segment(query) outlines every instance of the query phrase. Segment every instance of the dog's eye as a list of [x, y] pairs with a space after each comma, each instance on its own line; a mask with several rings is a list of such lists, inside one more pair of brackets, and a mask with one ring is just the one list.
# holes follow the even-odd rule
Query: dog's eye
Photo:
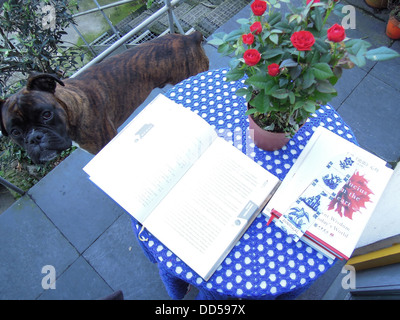
[[53, 115], [54, 114], [50, 111], [44, 111], [42, 114], [43, 121], [44, 120], [48, 121], [48, 120], [52, 119]]
[[20, 137], [21, 133], [21, 131], [17, 129], [12, 129], [11, 131], [11, 135], [16, 138]]

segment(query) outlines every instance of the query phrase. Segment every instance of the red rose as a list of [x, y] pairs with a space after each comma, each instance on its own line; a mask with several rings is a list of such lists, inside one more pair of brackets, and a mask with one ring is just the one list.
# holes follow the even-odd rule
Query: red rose
[[312, 33], [308, 31], [297, 31], [299, 32], [294, 32], [291, 37], [291, 41], [293, 45], [297, 50], [302, 51], [309, 51], [315, 42], [315, 39]]
[[258, 22], [254, 22], [250, 27], [251, 32], [253, 32], [257, 35], [259, 35], [262, 31], [262, 26], [261, 22], [257, 21]]
[[327, 30], [327, 36], [329, 41], [338, 42], [339, 42], [343, 41], [346, 37], [345, 30], [341, 25], [335, 24], [332, 27]]
[[280, 70], [279, 65], [275, 63], [271, 63], [273, 64], [268, 65], [268, 74], [273, 77], [277, 76], [279, 74]]
[[255, 0], [251, 5], [251, 7], [252, 11], [255, 16], [262, 16], [266, 10], [267, 8], [267, 4], [265, 1]]
[[251, 33], [247, 34], [242, 35], [243, 44], [244, 43], [249, 45], [253, 44], [254, 40], [254, 35]]
[[307, 6], [310, 2], [316, 3], [319, 3], [321, 1], [319, 0], [307, 0], [306, 2]]
[[255, 49], [250, 49], [246, 50], [243, 56], [244, 59], [246, 64], [250, 66], [255, 66], [261, 59], [261, 54]]

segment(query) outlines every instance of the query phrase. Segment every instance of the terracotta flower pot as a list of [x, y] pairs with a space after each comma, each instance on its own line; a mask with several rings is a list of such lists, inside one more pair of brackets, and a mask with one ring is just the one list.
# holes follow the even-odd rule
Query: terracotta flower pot
[[365, 0], [366, 3], [370, 6], [374, 8], [387, 8], [388, 4], [388, 0]]
[[390, 38], [395, 40], [400, 39], [400, 21], [399, 21], [393, 16], [391, 16], [388, 21], [386, 29], [386, 35]]
[[268, 151], [272, 151], [279, 150], [289, 142], [290, 138], [287, 137], [285, 133], [276, 133], [264, 130], [257, 125], [254, 121], [251, 116], [248, 116], [249, 121], [250, 135], [256, 146], [264, 150]]

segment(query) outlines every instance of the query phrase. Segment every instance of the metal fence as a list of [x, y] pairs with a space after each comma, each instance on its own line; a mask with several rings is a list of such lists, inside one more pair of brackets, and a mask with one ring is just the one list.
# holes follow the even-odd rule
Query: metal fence
[[84, 71], [89, 67], [101, 61], [111, 54], [120, 47], [125, 45], [126, 42], [135, 35], [149, 25], [158, 19], [164, 14], [167, 13], [168, 17], [169, 27], [168, 31], [171, 33], [175, 32], [174, 22], [179, 32], [183, 34], [184, 32], [180, 24], [173, 11], [174, 7], [179, 4], [182, 0], [160, 0], [164, 2], [164, 6], [138, 25], [125, 35], [122, 36], [109, 19], [105, 13], [104, 10], [132, 2], [135, 0], [124, 0], [115, 2], [104, 6], [100, 6], [97, 0], [93, 0], [97, 7], [95, 8], [75, 14], [73, 17], [77, 17], [97, 12], [101, 12], [109, 25], [113, 33], [118, 40], [104, 51], [98, 55], [96, 53], [84, 37], [74, 25], [73, 27], [78, 34], [95, 57], [95, 58], [70, 77], [74, 77]]

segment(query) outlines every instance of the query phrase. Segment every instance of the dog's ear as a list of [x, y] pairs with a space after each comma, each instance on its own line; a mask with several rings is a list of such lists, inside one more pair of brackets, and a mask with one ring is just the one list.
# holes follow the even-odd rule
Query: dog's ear
[[0, 130], [2, 134], [2, 135], [7, 136], [8, 136], [8, 134], [3, 123], [2, 115], [3, 107], [3, 106], [5, 102], [4, 100], [0, 99]]
[[48, 92], [53, 93], [55, 92], [57, 83], [58, 83], [64, 87], [64, 83], [54, 75], [43, 73], [34, 73], [29, 76], [26, 87], [28, 91], [29, 90], [44, 91]]

